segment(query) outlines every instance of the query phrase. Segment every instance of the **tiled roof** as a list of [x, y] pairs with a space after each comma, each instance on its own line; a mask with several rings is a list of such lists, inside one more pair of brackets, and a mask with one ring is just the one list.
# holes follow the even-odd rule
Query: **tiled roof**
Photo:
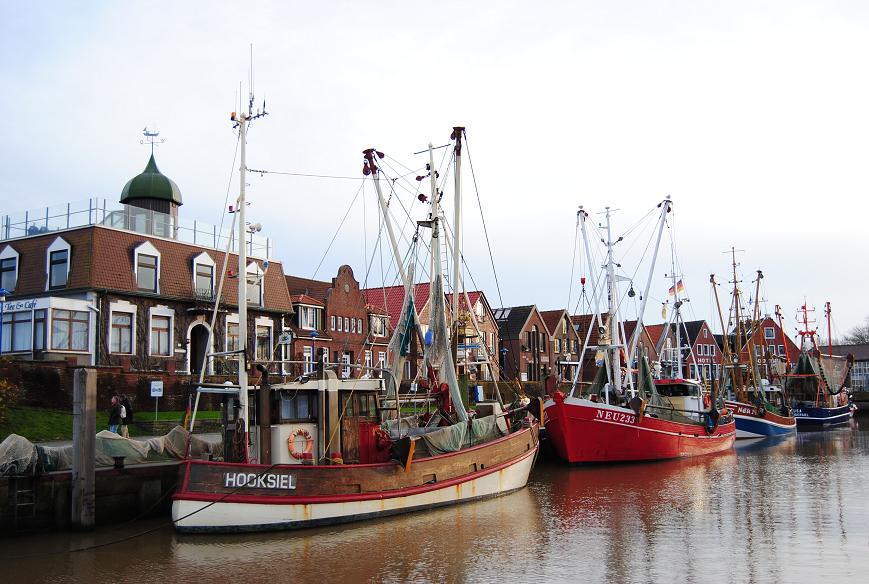
[[[846, 345], [834, 345], [832, 348], [833, 355], [840, 356], [846, 356], [850, 354], [854, 356], [855, 361], [869, 361], [869, 344], [848, 344]], [[818, 346], [822, 354], [829, 354], [829, 348], [826, 346]]]
[[331, 282], [327, 282], [287, 275], [285, 277], [288, 290], [291, 295], [306, 295], [325, 302], [329, 289], [333, 286]]
[[[398, 322], [404, 300], [405, 290], [403, 285], [371, 288], [361, 290], [365, 297], [366, 301], [373, 309], [385, 311], [394, 322]], [[430, 282], [422, 282], [416, 284], [414, 290], [414, 300], [418, 313], [422, 312], [428, 302], [430, 293]], [[483, 294], [479, 291], [468, 291], [467, 295], [473, 307]], [[444, 297], [448, 312], [452, 304], [452, 294], [448, 292]], [[459, 304], [462, 308], [466, 307], [466, 302], [462, 293], [459, 298]]]
[[555, 309], [557, 310], [540, 311], [541, 317], [550, 333], [551, 334], [558, 330], [561, 320], [567, 315], [567, 311], [564, 309]]
[[500, 339], [505, 340], [518, 339], [526, 322], [531, 314], [535, 309], [534, 305], [512, 307], [502, 308], [495, 311], [495, 318], [498, 323]]
[[307, 305], [325, 307], [325, 303], [322, 301], [312, 297], [305, 294], [297, 294], [290, 297], [293, 304], [303, 304]]
[[[146, 241], [155, 247], [160, 254], [159, 296], [194, 299], [193, 259], [204, 252], [215, 262], [215, 290], [219, 279], [225, 253], [213, 249], [99, 226], [89, 227], [17, 240], [1, 246], [10, 245], [20, 254], [19, 280], [14, 295], [37, 295], [45, 292], [46, 282], [45, 251], [60, 236], [71, 245], [70, 278], [66, 289], [92, 289], [131, 293], [140, 293], [135, 282], [134, 249]], [[265, 273], [263, 283], [264, 309], [291, 313], [292, 309], [281, 262], [271, 261]], [[228, 278], [224, 282], [221, 302], [228, 306], [237, 306], [238, 278]], [[226, 269], [237, 271], [237, 254], [231, 254]], [[262, 269], [262, 260], [252, 260]]]

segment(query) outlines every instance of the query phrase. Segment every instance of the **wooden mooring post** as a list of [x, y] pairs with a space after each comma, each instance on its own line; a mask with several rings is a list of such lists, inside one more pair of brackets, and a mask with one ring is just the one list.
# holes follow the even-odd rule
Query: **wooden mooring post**
[[73, 453], [71, 483], [72, 500], [71, 505], [72, 515], [71, 520], [73, 528], [84, 530], [93, 529], [95, 521], [95, 449], [96, 421], [95, 417], [96, 401], [97, 374], [94, 369], [80, 368], [74, 372], [73, 434]]

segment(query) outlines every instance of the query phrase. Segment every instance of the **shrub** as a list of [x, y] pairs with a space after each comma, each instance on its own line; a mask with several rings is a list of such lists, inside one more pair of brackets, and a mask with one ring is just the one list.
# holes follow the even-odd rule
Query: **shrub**
[[17, 404], [20, 394], [18, 387], [6, 379], [0, 379], [0, 423], [4, 422], [7, 420], [9, 409]]

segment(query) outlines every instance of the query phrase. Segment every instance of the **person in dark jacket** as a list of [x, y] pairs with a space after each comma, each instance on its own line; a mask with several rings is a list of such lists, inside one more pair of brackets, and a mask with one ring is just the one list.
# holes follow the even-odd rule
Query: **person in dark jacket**
[[120, 395], [120, 404], [122, 407], [122, 416], [120, 424], [120, 435], [126, 438], [129, 438], [129, 433], [128, 426], [133, 420], [133, 411], [129, 399], [126, 395]]
[[113, 396], [111, 402], [111, 408], [109, 413], [108, 428], [110, 432], [118, 433], [118, 429], [122, 419], [121, 414], [121, 405], [118, 396]]

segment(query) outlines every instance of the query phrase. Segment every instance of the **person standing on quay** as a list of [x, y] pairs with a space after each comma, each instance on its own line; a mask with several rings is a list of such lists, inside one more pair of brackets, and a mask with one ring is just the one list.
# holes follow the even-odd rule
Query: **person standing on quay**
[[120, 435], [126, 438], [129, 438], [129, 433], [128, 426], [133, 420], [133, 413], [129, 398], [125, 395], [120, 395], [120, 404], [122, 408], [122, 413], [120, 429], [121, 430]]
[[118, 396], [113, 396], [111, 402], [111, 408], [109, 413], [108, 428], [110, 432], [118, 433], [118, 428], [121, 422], [121, 405]]

